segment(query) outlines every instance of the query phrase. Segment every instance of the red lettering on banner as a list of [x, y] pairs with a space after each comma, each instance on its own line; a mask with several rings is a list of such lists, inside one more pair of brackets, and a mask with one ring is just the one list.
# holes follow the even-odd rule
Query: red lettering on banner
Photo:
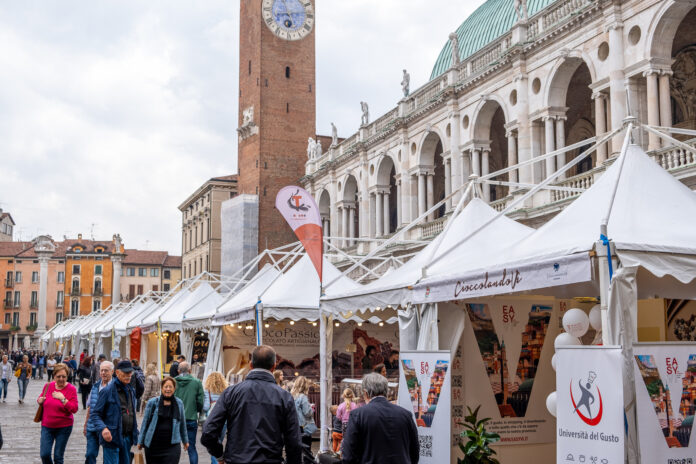
[[508, 323], [513, 321], [515, 316], [515, 311], [513, 306], [511, 306], [503, 305], [503, 321], [504, 323]]
[[678, 363], [676, 359], [677, 358], [669, 358], [669, 357], [665, 359], [666, 363], [667, 374], [670, 375], [679, 373], [678, 368]]
[[421, 362], [421, 366], [420, 373], [423, 374], [428, 374], [429, 372], [429, 366], [427, 362]]

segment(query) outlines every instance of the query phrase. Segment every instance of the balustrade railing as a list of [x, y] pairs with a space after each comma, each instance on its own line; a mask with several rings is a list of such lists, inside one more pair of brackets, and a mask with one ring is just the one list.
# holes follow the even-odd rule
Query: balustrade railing
[[444, 230], [444, 226], [449, 216], [446, 216], [439, 218], [421, 225], [420, 228], [420, 238], [422, 239], [434, 237]]
[[[694, 152], [678, 146], [673, 145], [656, 151], [650, 154], [651, 158], [661, 165], [664, 169], [669, 170], [676, 169], [696, 164], [696, 155]], [[696, 139], [694, 139], [684, 142], [691, 146], [696, 147]]]
[[[595, 175], [599, 172], [604, 171], [605, 167], [600, 167], [568, 178], [559, 182], [554, 183], [553, 186], [574, 188], [581, 189], [587, 189], [592, 186], [595, 180]], [[551, 190], [551, 201], [554, 202], [577, 196], [582, 193], [578, 191], [565, 191]]]

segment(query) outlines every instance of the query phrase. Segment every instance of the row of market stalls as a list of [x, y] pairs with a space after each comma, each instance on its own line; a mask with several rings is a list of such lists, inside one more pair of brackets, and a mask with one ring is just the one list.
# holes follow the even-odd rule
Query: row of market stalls
[[[233, 379], [248, 372], [251, 349], [261, 342], [275, 347], [285, 376], [305, 375], [320, 381], [321, 438], [324, 449], [330, 424], [328, 407], [337, 400], [338, 381], [359, 378], [364, 368], [387, 360], [393, 350], [447, 350], [451, 355], [451, 447], [456, 450], [464, 406], [481, 406], [481, 416], [493, 418], [488, 427], [504, 436], [497, 453], [501, 462], [537, 462], [540, 455], [556, 455], [555, 420], [545, 408], [545, 398], [557, 388], [551, 362], [563, 312], [571, 308], [589, 309], [599, 304], [602, 317], [601, 331], [590, 331], [582, 341], [623, 346], [626, 364], [633, 363], [631, 349], [636, 341], [667, 341], [671, 330], [668, 313], [678, 300], [682, 309], [696, 298], [696, 195], [657, 164], [627, 138], [620, 156], [592, 186], [541, 228], [531, 229], [494, 210], [479, 198], [476, 187], [487, 179], [472, 180], [442, 233], [407, 261], [373, 255], [373, 261], [390, 268], [371, 280], [362, 285], [334, 266], [326, 252], [321, 283], [310, 259], [294, 244], [274, 253], [267, 251], [231, 281], [205, 276], [186, 281], [167, 294], [153, 292], [107, 310], [61, 322], [42, 338], [51, 351], [78, 352], [84, 349], [156, 362], [162, 371], [177, 353], [196, 354], [206, 361], [205, 374], [218, 370]], [[635, 427], [634, 398], [625, 381], [627, 427]], [[684, 408], [682, 424], [693, 424], [693, 407]], [[356, 267], [365, 266], [352, 257], [343, 256]], [[629, 454], [636, 454], [636, 443], [629, 443]], [[567, 169], [580, 161], [579, 157], [562, 168]], [[696, 380], [692, 402], [696, 405]]]

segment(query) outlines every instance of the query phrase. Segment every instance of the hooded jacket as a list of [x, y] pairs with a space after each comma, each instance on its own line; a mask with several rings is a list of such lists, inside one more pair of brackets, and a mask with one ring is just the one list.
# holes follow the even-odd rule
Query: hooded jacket
[[201, 381], [194, 377], [188, 374], [176, 376], [177, 388], [176, 386], [175, 396], [182, 400], [185, 410], [185, 417], [187, 421], [196, 421], [198, 418], [198, 414], [203, 411], [204, 401], [204, 391]]

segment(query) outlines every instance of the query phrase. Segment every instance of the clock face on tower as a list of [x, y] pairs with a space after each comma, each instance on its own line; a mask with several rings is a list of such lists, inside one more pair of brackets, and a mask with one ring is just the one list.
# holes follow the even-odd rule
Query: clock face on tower
[[271, 31], [278, 37], [285, 40], [300, 40], [309, 34], [313, 28], [314, 20], [314, 12], [311, 0], [263, 0], [262, 7], [262, 12], [263, 20]]

